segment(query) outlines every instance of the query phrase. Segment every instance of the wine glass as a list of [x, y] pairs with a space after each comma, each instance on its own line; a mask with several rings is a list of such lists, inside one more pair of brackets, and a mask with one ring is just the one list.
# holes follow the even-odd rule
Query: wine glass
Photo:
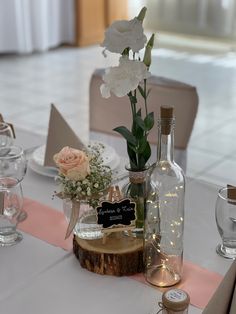
[[27, 163], [25, 155], [23, 149], [19, 146], [8, 146], [4, 147], [0, 147], [0, 178], [9, 177], [15, 178], [18, 182], [22, 181], [26, 173]]
[[0, 122], [0, 148], [2, 148], [10, 146], [13, 144], [14, 138], [12, 130], [9, 124], [8, 124], [4, 122]]
[[236, 196], [236, 191], [234, 187], [229, 186], [219, 190], [216, 203], [215, 214], [216, 222], [219, 233], [222, 239], [222, 244], [218, 244], [216, 248], [216, 252], [221, 256], [231, 259], [236, 259]]
[[21, 241], [23, 237], [21, 233], [17, 231], [17, 227], [19, 223], [26, 219], [27, 213], [22, 210], [23, 204], [23, 197], [21, 183], [14, 178], [7, 177], [9, 178], [1, 178], [0, 181], [0, 246], [10, 246], [15, 244]]

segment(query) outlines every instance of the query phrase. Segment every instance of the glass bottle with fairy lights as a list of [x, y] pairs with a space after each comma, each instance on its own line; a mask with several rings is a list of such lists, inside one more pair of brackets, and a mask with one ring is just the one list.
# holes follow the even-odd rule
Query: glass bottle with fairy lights
[[172, 286], [181, 280], [183, 260], [183, 241], [184, 219], [185, 178], [182, 169], [174, 162], [174, 133], [175, 119], [173, 113], [173, 107], [162, 106], [160, 117], [158, 120], [158, 141], [157, 162], [153, 165], [149, 174], [151, 187], [149, 195], [147, 199], [147, 208], [145, 220], [144, 243], [144, 252], [145, 274], [146, 280], [151, 284], [162, 287]]

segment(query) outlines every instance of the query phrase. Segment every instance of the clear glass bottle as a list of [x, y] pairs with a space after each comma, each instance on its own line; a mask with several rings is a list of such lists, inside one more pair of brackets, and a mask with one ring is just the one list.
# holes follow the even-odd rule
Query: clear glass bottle
[[175, 120], [173, 116], [173, 107], [161, 107], [161, 116], [158, 122], [158, 155], [157, 162], [153, 165], [150, 174], [151, 193], [148, 195], [145, 221], [144, 242], [144, 253], [145, 275], [147, 281], [152, 284], [157, 286], [164, 287], [171, 286], [180, 281], [182, 273], [183, 255], [183, 239], [184, 217], [185, 178], [181, 168], [174, 162], [174, 128]]

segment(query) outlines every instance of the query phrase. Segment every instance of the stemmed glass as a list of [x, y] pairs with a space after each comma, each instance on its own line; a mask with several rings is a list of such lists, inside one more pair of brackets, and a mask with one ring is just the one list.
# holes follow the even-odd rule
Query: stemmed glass
[[14, 138], [13, 133], [11, 128], [8, 124], [4, 122], [0, 122], [0, 148], [2, 148], [10, 146], [13, 144]]
[[219, 233], [222, 239], [222, 244], [218, 244], [216, 248], [216, 252], [221, 256], [231, 259], [236, 259], [236, 188], [229, 186], [219, 190], [216, 203], [215, 214], [216, 222]]
[[27, 217], [26, 212], [22, 210], [23, 204], [23, 195], [22, 190], [21, 183], [26, 173], [27, 162], [22, 148], [18, 146], [7, 146], [3, 147], [0, 147], [0, 246], [10, 246], [17, 243], [22, 240], [22, 234], [17, 231], [17, 225]]
[[12, 178], [1, 178], [0, 181], [0, 246], [10, 246], [16, 244], [22, 240], [22, 234], [17, 231], [17, 227], [19, 223], [26, 219], [27, 213], [22, 210], [23, 204], [23, 197], [21, 184], [16, 179]]
[[27, 163], [25, 155], [22, 148], [19, 146], [8, 146], [4, 147], [0, 147], [0, 178], [9, 177], [16, 179], [18, 182], [22, 181], [26, 173]]

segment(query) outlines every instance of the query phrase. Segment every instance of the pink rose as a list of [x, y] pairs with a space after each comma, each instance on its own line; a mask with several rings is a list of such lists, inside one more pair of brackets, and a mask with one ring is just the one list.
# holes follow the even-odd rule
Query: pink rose
[[75, 149], [71, 148], [67, 146], [63, 148], [60, 152], [54, 155], [54, 160], [56, 164], [59, 168], [59, 171], [63, 174], [68, 178], [72, 180], [82, 180], [86, 178], [86, 176], [90, 174], [89, 160], [86, 154], [82, 151]]

